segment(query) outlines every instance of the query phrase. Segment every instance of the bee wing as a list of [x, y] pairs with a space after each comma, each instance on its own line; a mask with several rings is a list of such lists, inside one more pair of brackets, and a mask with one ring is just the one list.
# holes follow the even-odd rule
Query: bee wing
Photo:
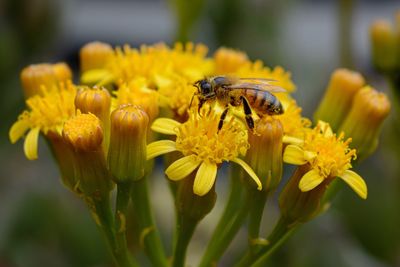
[[266, 83], [236, 83], [232, 85], [223, 86], [227, 89], [232, 89], [230, 90], [239, 89], [245, 89], [261, 91], [267, 91], [273, 93], [286, 92], [286, 90], [281, 87], [273, 85]]
[[239, 80], [243, 80], [244, 81], [248, 80], [249, 81], [253, 81], [263, 83], [263, 82], [267, 83], [271, 82], [275, 82], [278, 80], [267, 78], [261, 78], [245, 77], [246, 78], [241, 77], [240, 79], [239, 77]]

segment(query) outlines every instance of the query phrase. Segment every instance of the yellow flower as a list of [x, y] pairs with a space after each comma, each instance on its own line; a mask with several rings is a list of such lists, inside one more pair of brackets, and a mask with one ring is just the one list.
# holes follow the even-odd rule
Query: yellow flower
[[158, 92], [163, 100], [166, 104], [173, 112], [175, 116], [179, 121], [183, 121], [187, 119], [187, 112], [191, 103], [194, 108], [197, 104], [197, 97], [192, 98], [197, 91], [192, 82], [180, 76], [175, 75], [169, 82], [165, 82], [163, 86], [160, 86]]
[[243, 65], [235, 74], [240, 77], [260, 78], [264, 78], [276, 80], [273, 84], [281, 87], [286, 90], [290, 93], [296, 90], [296, 88], [294, 84], [291, 79], [291, 74], [285, 71], [282, 67], [278, 66], [273, 69], [266, 67], [260, 60], [256, 60], [258, 61], [248, 63]]
[[171, 119], [161, 118], [156, 120], [152, 126], [152, 130], [165, 134], [176, 135], [176, 141], [166, 140], [157, 141], [148, 145], [147, 150], [147, 158], [150, 159], [160, 155], [174, 151], [180, 151], [184, 156], [171, 164], [166, 170], [166, 174], [169, 179], [176, 181], [180, 180], [186, 177], [198, 168], [193, 187], [193, 192], [198, 195], [202, 196], [209, 192], [214, 184], [216, 177], [218, 165], [225, 161], [232, 161], [242, 166], [257, 185], [260, 191], [262, 186], [259, 179], [249, 165], [239, 158], [239, 156], [244, 156], [249, 146], [247, 139], [247, 132], [245, 126], [234, 117], [228, 117], [223, 125], [222, 129], [218, 131], [218, 125], [220, 116], [213, 111], [208, 114], [203, 108], [200, 115], [191, 111], [188, 121], [182, 124]]
[[93, 69], [100, 69], [104, 67], [112, 56], [114, 52], [110, 44], [96, 41], [95, 42], [91, 42], [83, 46], [80, 50], [80, 63], [81, 71], [84, 72]]
[[176, 74], [194, 81], [203, 77], [211, 73], [213, 66], [211, 60], [206, 59], [207, 47], [201, 44], [195, 45], [192, 42], [185, 45], [178, 43], [172, 49], [164, 44], [157, 44], [150, 46], [143, 46], [139, 49], [132, 48], [127, 45], [122, 48], [117, 48], [114, 54], [106, 65], [104, 69], [97, 69], [83, 73], [82, 80], [86, 83], [90, 83], [97, 82], [98, 85], [101, 85], [113, 82], [119, 85], [125, 83], [127, 83], [138, 77], [143, 77], [147, 79], [151, 88], [155, 89], [158, 85], [155, 81], [161, 77], [166, 77], [172, 74]]
[[39, 133], [40, 131], [46, 135], [50, 132], [61, 136], [62, 128], [65, 121], [72, 117], [75, 113], [75, 107], [74, 103], [76, 92], [76, 87], [70, 82], [66, 83], [60, 83], [58, 87], [50, 89], [42, 86], [42, 94], [31, 97], [26, 102], [28, 109], [24, 111], [10, 129], [9, 136], [12, 143], [14, 143], [24, 135], [28, 131], [24, 144], [24, 151], [27, 158], [31, 160], [37, 159], [37, 149]]
[[30, 65], [24, 68], [21, 72], [20, 77], [26, 99], [35, 95], [41, 93], [41, 86], [44, 86], [50, 89], [57, 86], [58, 82], [65, 82], [68, 80], [72, 79], [72, 72], [68, 66], [68, 65], [62, 62], [54, 64], [50, 64], [46, 63]]
[[223, 47], [222, 47], [215, 51], [213, 58], [215, 62], [215, 73], [218, 74], [227, 74], [234, 73], [244, 64], [249, 62], [249, 60], [246, 54], [246, 53], [232, 49]]
[[366, 199], [367, 195], [367, 187], [363, 179], [356, 173], [350, 170], [351, 166], [351, 160], [356, 158], [356, 151], [349, 148], [350, 139], [344, 140], [344, 132], [337, 136], [333, 133], [329, 125], [325, 122], [319, 121], [317, 126], [313, 129], [305, 134], [304, 142], [300, 145], [288, 145], [285, 150], [283, 158], [284, 162], [296, 165], [301, 165], [310, 164], [310, 170], [300, 179], [299, 188], [302, 192], [306, 192], [315, 188], [326, 180], [330, 180], [335, 177], [339, 177], [349, 185], [361, 198]]
[[122, 105], [131, 104], [139, 106], [143, 108], [145, 112], [149, 115], [150, 121], [153, 121], [157, 116], [159, 111], [158, 102], [159, 97], [157, 92], [149, 88], [148, 82], [145, 78], [141, 77], [127, 83], [125, 83], [120, 86], [118, 90], [113, 93], [117, 96], [113, 100], [113, 109], [117, 108]]
[[280, 115], [274, 117], [279, 120], [282, 124], [284, 132], [284, 143], [287, 143], [291, 141], [295, 138], [302, 139], [304, 138], [305, 131], [307, 131], [307, 128], [311, 126], [311, 121], [306, 118], [301, 116], [302, 108], [298, 106], [294, 99], [288, 97], [288, 98], [284, 99], [280, 99], [282, 103], [284, 110], [284, 114]]

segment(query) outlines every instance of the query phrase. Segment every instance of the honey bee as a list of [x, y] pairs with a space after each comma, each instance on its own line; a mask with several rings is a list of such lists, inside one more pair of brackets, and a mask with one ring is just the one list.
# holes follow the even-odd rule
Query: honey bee
[[199, 100], [199, 110], [207, 101], [216, 100], [224, 107], [218, 126], [219, 131], [221, 129], [230, 105], [236, 107], [241, 106], [242, 105], [248, 127], [252, 130], [254, 129], [254, 121], [252, 115], [252, 109], [260, 116], [271, 115], [278, 115], [284, 113], [282, 105], [276, 96], [271, 93], [276, 92], [286, 92], [283, 88], [270, 84], [275, 80], [258, 78], [240, 78], [232, 76], [216, 76], [214, 77], [209, 77], [198, 81], [194, 84], [198, 89], [197, 95]]

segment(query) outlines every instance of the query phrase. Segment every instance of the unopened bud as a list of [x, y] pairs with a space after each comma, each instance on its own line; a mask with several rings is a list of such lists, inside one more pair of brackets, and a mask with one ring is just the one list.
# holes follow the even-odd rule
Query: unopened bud
[[104, 132], [103, 145], [104, 151], [107, 152], [109, 140], [110, 116], [111, 97], [109, 93], [105, 88], [101, 87], [97, 87], [89, 88], [91, 87], [82, 86], [78, 91], [75, 100], [75, 107], [83, 113], [91, 113], [98, 117], [102, 123], [102, 128]]
[[366, 86], [356, 94], [350, 111], [340, 128], [340, 132], [344, 132], [347, 136], [352, 138], [351, 146], [357, 150], [358, 159], [361, 160], [372, 154], [375, 150], [378, 144], [378, 140], [382, 125], [389, 113], [390, 109], [390, 103], [386, 95], [368, 86]]
[[149, 121], [149, 117], [143, 109], [134, 105], [126, 104], [128, 105], [122, 105], [111, 114], [111, 126], [110, 145], [108, 153], [108, 163], [109, 169], [117, 183], [122, 182], [139, 180], [144, 176], [146, 161], [146, 145], [147, 129]]
[[52, 64], [42, 63], [44, 64], [37, 64], [26, 67], [21, 71], [20, 77], [24, 90], [24, 94], [26, 99], [37, 94], [41, 94], [41, 86], [45, 86], [46, 88], [50, 89], [58, 85], [59, 82], [63, 82], [72, 78], [72, 73], [68, 66], [64, 63], [60, 63]]
[[249, 133], [249, 140], [250, 147], [246, 154], [246, 160], [260, 179], [262, 184], [262, 190], [266, 192], [273, 191], [278, 186], [282, 176], [282, 150], [283, 128], [279, 120], [274, 119], [271, 117], [264, 117], [256, 125], [255, 133]]
[[361, 74], [347, 69], [337, 69], [332, 75], [328, 86], [317, 110], [314, 115], [314, 120], [317, 121], [321, 120], [328, 122], [333, 130], [336, 131], [344, 119], [350, 109], [355, 94], [361, 89], [365, 82]]
[[374, 64], [378, 70], [386, 72], [390, 72], [396, 69], [399, 65], [399, 55], [400, 51], [399, 45], [400, 41], [396, 35], [395, 31], [392, 26], [388, 21], [384, 20], [377, 20], [371, 25], [370, 30], [371, 45], [372, 51], [372, 56]]
[[87, 44], [81, 48], [80, 53], [81, 71], [83, 72], [94, 69], [100, 69], [104, 67], [112, 55], [113, 51], [111, 45], [101, 42], [92, 42]]

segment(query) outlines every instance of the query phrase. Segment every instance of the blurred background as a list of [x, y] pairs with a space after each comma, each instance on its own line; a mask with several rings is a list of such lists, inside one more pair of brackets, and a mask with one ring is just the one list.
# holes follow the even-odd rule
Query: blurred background
[[[84, 205], [61, 185], [56, 167], [43, 141], [39, 146], [39, 159], [33, 162], [27, 160], [23, 153], [23, 141], [11, 146], [8, 137], [8, 130], [24, 107], [22, 90], [19, 80], [19, 72], [24, 66], [32, 63], [66, 61], [78, 76], [78, 52], [80, 47], [90, 41], [99, 40], [115, 45], [130, 44], [135, 47], [144, 43], [184, 41], [191, 40], [209, 45], [211, 55], [218, 46], [228, 46], [247, 52], [251, 59], [261, 59], [269, 66], [280, 65], [291, 72], [298, 89], [295, 95], [306, 116], [311, 117], [334, 69], [340, 67], [352, 68], [362, 73], [368, 82], [379, 90], [390, 93], [387, 83], [371, 66], [368, 26], [377, 18], [391, 18], [400, 7], [399, 0], [333, 0], [329, 1], [305, 0], [168, 0], [85, 0], [0, 0], [0, 90], [3, 95], [0, 99], [1, 119], [0, 134], [0, 266], [111, 266], [111, 260], [103, 241]], [[400, 266], [400, 174], [399, 170], [400, 148], [394, 117], [400, 110], [393, 109], [391, 116], [385, 123], [378, 152], [361, 164], [358, 171], [367, 181], [370, 195], [366, 201], [360, 200], [347, 188], [338, 196], [331, 211], [305, 225], [271, 261], [271, 266]], [[226, 182], [220, 179], [217, 186], [218, 198], [216, 208], [200, 225], [189, 248], [188, 263], [192, 266], [198, 262], [224, 203]], [[156, 217], [167, 246], [170, 242], [173, 223], [173, 207], [165, 181], [161, 179], [153, 187], [152, 201], [156, 211]], [[221, 266], [230, 266], [242, 249], [240, 240], [246, 240], [245, 232], [239, 234], [221, 262]], [[268, 209], [275, 211], [266, 215], [266, 225], [264, 231], [268, 231], [276, 217], [276, 200], [272, 200]]]

